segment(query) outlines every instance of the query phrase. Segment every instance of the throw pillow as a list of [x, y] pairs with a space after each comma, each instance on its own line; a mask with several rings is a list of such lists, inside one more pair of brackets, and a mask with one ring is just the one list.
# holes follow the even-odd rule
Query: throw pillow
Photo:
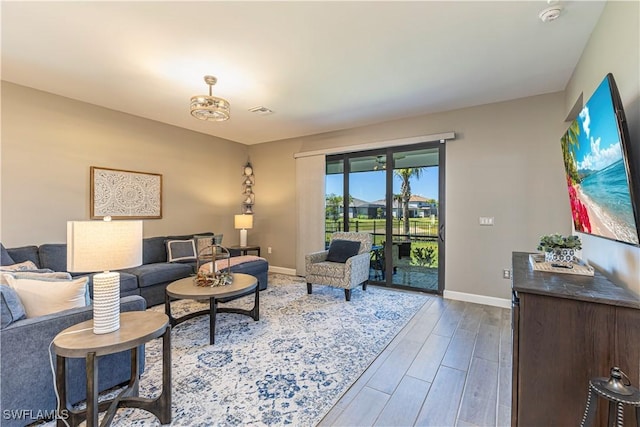
[[5, 277], [6, 275], [10, 275], [16, 278], [29, 278], [43, 280], [55, 279], [58, 280], [71, 280], [71, 275], [66, 272], [54, 272], [48, 269], [39, 269], [35, 270], [21, 271], [7, 272], [3, 272], [6, 274], [0, 274], [0, 285], [9, 285]]
[[73, 280], [40, 280], [27, 278], [21, 279], [13, 277], [11, 274], [4, 274], [9, 286], [15, 290], [24, 306], [27, 318], [36, 317], [58, 312], [72, 308], [86, 306], [86, 297], [88, 277], [84, 276]]
[[[199, 255], [207, 254], [207, 252], [203, 252], [204, 249], [214, 244], [214, 235], [194, 235], [193, 238], [196, 243], [196, 253]], [[210, 250], [208, 252], [210, 255]]]
[[167, 250], [168, 262], [191, 262], [196, 260], [196, 249], [194, 239], [188, 240], [171, 240], [167, 241]]
[[355, 255], [357, 255], [360, 248], [360, 241], [343, 240], [337, 239], [331, 242], [326, 260], [332, 262], [345, 263], [347, 259]]
[[5, 266], [3, 265], [8, 265], [15, 264], [15, 262], [6, 249], [2, 243], [0, 243], [0, 265]]
[[0, 311], [1, 313], [0, 328], [3, 329], [16, 321], [26, 318], [26, 313], [23, 305], [19, 298], [18, 294], [11, 287], [4, 285], [0, 285]]
[[5, 271], [20, 271], [37, 270], [38, 268], [34, 262], [30, 261], [25, 261], [23, 262], [10, 265], [6, 265], [1, 267], [0, 270]]

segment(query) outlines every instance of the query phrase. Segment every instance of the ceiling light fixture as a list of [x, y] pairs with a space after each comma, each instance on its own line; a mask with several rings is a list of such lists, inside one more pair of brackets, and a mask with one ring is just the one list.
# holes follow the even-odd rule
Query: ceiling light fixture
[[377, 156], [375, 160], [375, 164], [373, 168], [374, 171], [383, 170], [387, 169], [386, 168], [386, 156], [381, 155]]
[[203, 77], [205, 82], [209, 87], [209, 95], [198, 95], [191, 97], [190, 106], [190, 112], [192, 116], [200, 120], [211, 121], [224, 121], [230, 119], [230, 105], [228, 101], [222, 98], [212, 96], [212, 86], [216, 84], [217, 78], [213, 76], [207, 75]]

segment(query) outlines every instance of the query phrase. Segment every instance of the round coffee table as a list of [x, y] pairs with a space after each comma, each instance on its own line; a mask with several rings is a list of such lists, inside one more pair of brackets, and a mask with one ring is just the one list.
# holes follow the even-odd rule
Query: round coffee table
[[[132, 311], [120, 313], [120, 329], [106, 334], [93, 334], [93, 319], [72, 326], [60, 332], [53, 340], [53, 348], [56, 354], [56, 384], [60, 397], [60, 407], [57, 413], [68, 415], [71, 425], [77, 425], [85, 418], [89, 427], [98, 426], [98, 416], [100, 411], [108, 410], [101, 425], [110, 425], [118, 407], [126, 407], [141, 408], [154, 414], [163, 425], [171, 422], [171, 353], [169, 320], [165, 314], [151, 311]], [[123, 351], [131, 349], [131, 375], [128, 385], [113, 399], [98, 403], [98, 357]], [[162, 393], [155, 399], [151, 399], [138, 397], [139, 383], [139, 360], [138, 347], [147, 342], [161, 336], [163, 337], [163, 358]], [[72, 410], [66, 399], [66, 365], [65, 358], [81, 358], [86, 359], [87, 399], [86, 409], [80, 411]], [[70, 425], [59, 417], [56, 425]]]
[[[169, 318], [171, 325], [174, 326], [192, 318], [203, 315], [209, 314], [210, 318], [210, 345], [214, 344], [215, 327], [216, 313], [233, 313], [246, 315], [252, 317], [255, 321], [259, 321], [259, 289], [256, 277], [247, 274], [239, 273], [232, 273], [233, 281], [230, 285], [211, 287], [206, 287], [196, 286], [194, 282], [194, 277], [188, 277], [173, 282], [167, 286], [165, 294], [165, 312]], [[209, 309], [191, 313], [175, 319], [171, 314], [171, 310], [170, 303], [172, 299], [210, 300]], [[226, 302], [249, 294], [255, 291], [255, 300], [253, 309], [247, 310], [217, 306], [219, 302]]]

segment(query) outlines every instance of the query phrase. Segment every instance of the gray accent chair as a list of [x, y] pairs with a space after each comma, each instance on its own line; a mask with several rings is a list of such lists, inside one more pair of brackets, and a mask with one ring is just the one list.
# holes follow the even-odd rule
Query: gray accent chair
[[363, 290], [366, 290], [369, 278], [370, 260], [370, 253], [372, 246], [372, 235], [368, 233], [354, 232], [336, 232], [331, 235], [331, 241], [336, 240], [346, 240], [359, 241], [360, 243], [358, 254], [347, 259], [345, 263], [332, 262], [326, 261], [329, 250], [311, 253], [305, 256], [305, 264], [307, 288], [308, 294], [312, 294], [312, 285], [317, 284], [326, 285], [344, 289], [346, 301], [350, 301], [352, 289], [362, 284]]

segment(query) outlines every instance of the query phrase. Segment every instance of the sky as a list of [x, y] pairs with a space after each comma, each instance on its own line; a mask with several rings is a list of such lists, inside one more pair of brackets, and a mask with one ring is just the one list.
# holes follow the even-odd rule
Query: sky
[[579, 146], [576, 155], [576, 159], [578, 170], [601, 170], [622, 158], [620, 139], [616, 119], [613, 108], [608, 80], [606, 78], [595, 91], [580, 113], [578, 119], [580, 126], [580, 132], [578, 136]]
[[[352, 197], [369, 202], [383, 199], [385, 195], [385, 177], [386, 171], [382, 170], [380, 171], [373, 171], [352, 173], [350, 181], [350, 192]], [[410, 182], [411, 186], [411, 191], [413, 195], [418, 195], [428, 198], [438, 199], [438, 167], [431, 167], [429, 168], [424, 168], [420, 179], [412, 178]], [[326, 194], [331, 194], [342, 195], [343, 184], [342, 181], [343, 174], [326, 175]], [[394, 176], [394, 194], [400, 194], [401, 181], [398, 177]]]

